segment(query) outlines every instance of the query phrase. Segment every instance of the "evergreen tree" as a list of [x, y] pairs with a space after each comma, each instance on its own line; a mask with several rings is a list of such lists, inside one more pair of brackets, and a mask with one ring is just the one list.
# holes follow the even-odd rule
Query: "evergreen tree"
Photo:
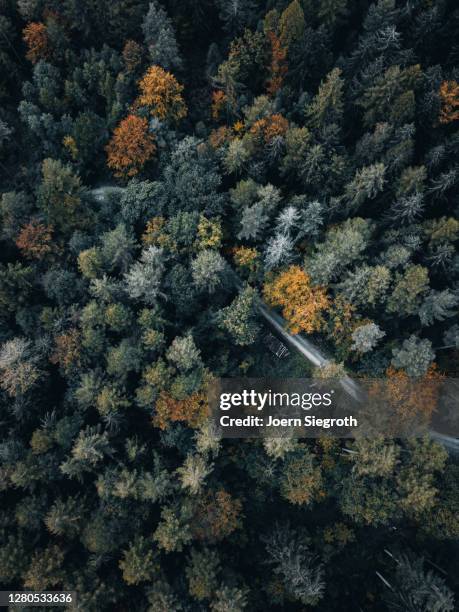
[[134, 299], [139, 299], [143, 301], [147, 304], [154, 304], [161, 295], [160, 287], [164, 268], [163, 255], [162, 250], [156, 247], [151, 246], [143, 250], [139, 261], [136, 261], [125, 275], [126, 290], [130, 297]]
[[323, 595], [324, 587], [322, 564], [318, 563], [315, 556], [308, 549], [307, 541], [289, 527], [277, 525], [270, 536], [265, 541], [269, 561], [273, 568], [274, 572], [280, 576], [283, 583], [288, 592], [293, 598], [298, 600], [304, 605], [316, 605]]
[[419, 377], [424, 374], [435, 357], [435, 354], [432, 350], [430, 341], [426, 339], [420, 340], [413, 335], [410, 338], [404, 341], [400, 349], [393, 349], [392, 365], [397, 368], [404, 368], [410, 377]]
[[230, 305], [221, 310], [218, 314], [219, 325], [230, 334], [236, 344], [242, 346], [252, 344], [257, 338], [259, 331], [259, 326], [256, 321], [255, 312], [255, 307], [257, 298], [256, 293], [251, 287], [246, 286], [238, 295]]
[[424, 558], [410, 557], [404, 554], [397, 557], [390, 555], [395, 561], [395, 584], [385, 591], [385, 598], [388, 604], [395, 609], [427, 611], [436, 610], [443, 612], [448, 612], [454, 610], [454, 598], [453, 594], [441, 578], [432, 571], [424, 568]]
[[370, 323], [357, 327], [352, 334], [353, 344], [351, 348], [361, 353], [365, 353], [374, 349], [379, 340], [385, 336], [385, 333], [374, 323]]
[[180, 56], [174, 30], [170, 19], [165, 11], [159, 3], [155, 0], [149, 3], [148, 11], [143, 22], [142, 27], [145, 43], [148, 49], [152, 63], [160, 66], [166, 70], [180, 69], [182, 65], [182, 60]]

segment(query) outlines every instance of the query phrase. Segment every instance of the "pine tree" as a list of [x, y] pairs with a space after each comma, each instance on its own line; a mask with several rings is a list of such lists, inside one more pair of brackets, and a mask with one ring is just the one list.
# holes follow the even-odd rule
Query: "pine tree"
[[302, 445], [286, 456], [283, 462], [283, 472], [280, 482], [280, 494], [291, 504], [303, 506], [310, 506], [322, 490], [322, 476], [320, 468], [317, 465], [315, 459], [306, 446]]
[[306, 268], [315, 282], [327, 283], [338, 278], [349, 265], [360, 260], [368, 244], [374, 229], [370, 221], [356, 217], [329, 228], [326, 233], [324, 242], [318, 243], [314, 254], [306, 258], [305, 263]]
[[334, 25], [337, 21], [342, 21], [348, 12], [348, 0], [320, 0], [317, 15], [320, 20], [330, 25]]
[[281, 14], [279, 25], [280, 35], [280, 40], [283, 46], [288, 49], [291, 44], [300, 40], [303, 35], [305, 28], [305, 24], [304, 13], [298, 0], [293, 0]]
[[413, 334], [410, 338], [404, 341], [401, 348], [392, 350], [393, 357], [391, 362], [394, 367], [399, 368], [403, 368], [410, 377], [419, 377], [424, 375], [435, 357], [435, 353], [433, 352], [431, 342], [427, 339], [420, 340]]
[[69, 497], [66, 499], [58, 498], [51, 507], [45, 518], [45, 522], [46, 526], [51, 533], [60, 536], [65, 536], [69, 538], [75, 537], [79, 534], [82, 524], [84, 508], [80, 500], [74, 497]]
[[338, 68], [334, 68], [327, 76], [320, 86], [317, 94], [309, 105], [305, 108], [305, 113], [312, 128], [320, 129], [329, 123], [335, 123], [340, 124], [343, 116], [343, 90], [344, 82], [341, 77], [342, 71]]
[[177, 366], [179, 370], [186, 371], [202, 364], [199, 350], [195, 344], [192, 336], [189, 334], [182, 337], [176, 337], [167, 351], [166, 355], [167, 359]]
[[373, 199], [384, 189], [386, 168], [382, 162], [357, 170], [353, 181], [346, 186], [346, 190], [345, 197], [348, 211], [354, 211], [361, 207], [368, 199]]
[[416, 314], [421, 303], [422, 299], [427, 292], [429, 285], [428, 270], [420, 265], [409, 265], [406, 269], [403, 275], [397, 274], [396, 281], [393, 291], [387, 302], [387, 312], [397, 312], [405, 316]]
[[246, 346], [254, 343], [258, 335], [259, 327], [256, 321], [255, 312], [255, 303], [257, 298], [255, 290], [247, 285], [238, 295], [229, 306], [222, 309], [218, 314], [218, 318], [219, 326], [230, 334], [234, 342], [239, 346]]
[[379, 340], [385, 336], [385, 332], [381, 330], [377, 324], [373, 323], [367, 323], [369, 324], [362, 325], [358, 327], [353, 331], [352, 336], [353, 343], [351, 348], [360, 353], [365, 353], [373, 350], [377, 344]]
[[218, 554], [215, 550], [206, 547], [201, 550], [193, 547], [190, 552], [189, 558], [185, 572], [187, 577], [189, 591], [192, 596], [199, 601], [210, 599], [216, 590], [217, 584], [217, 578], [220, 572], [220, 562]]
[[180, 57], [178, 47], [173, 28], [172, 23], [166, 12], [158, 2], [155, 0], [149, 3], [149, 8], [142, 25], [145, 43], [147, 45], [152, 63], [156, 65], [160, 66], [166, 70], [180, 69], [182, 66], [182, 60]]
[[256, 8], [256, 3], [252, 0], [217, 0], [217, 3], [220, 9], [220, 17], [224, 23], [224, 28], [233, 35], [239, 33], [251, 25], [254, 19]]
[[384, 591], [385, 600], [394, 609], [403, 609], [409, 611], [424, 611], [453, 612], [455, 603], [453, 592], [447, 587], [443, 579], [430, 570], [424, 568], [424, 559], [410, 555], [403, 554], [395, 556], [388, 552], [395, 562], [394, 584], [389, 584], [391, 588]]
[[200, 252], [191, 264], [193, 282], [199, 290], [204, 290], [210, 293], [214, 293], [218, 288], [222, 288], [226, 284], [227, 269], [227, 265], [220, 253], [207, 249]]
[[243, 612], [246, 608], [248, 604], [246, 590], [233, 587], [224, 586], [215, 591], [215, 599], [210, 604], [210, 610], [213, 612]]
[[268, 241], [265, 252], [265, 269], [270, 270], [282, 265], [290, 263], [293, 258], [293, 242], [289, 235], [284, 233], [280, 233], [275, 235]]
[[64, 552], [56, 545], [50, 545], [43, 550], [39, 550], [33, 555], [28, 568], [24, 575], [24, 586], [33, 590], [45, 590], [62, 584], [64, 577], [64, 572], [62, 567], [64, 562]]
[[288, 593], [295, 599], [299, 601], [304, 605], [316, 605], [324, 595], [323, 566], [317, 560], [314, 554], [310, 552], [306, 541], [287, 525], [277, 525], [270, 536], [265, 539], [266, 546], [269, 562], [273, 567], [274, 572], [279, 575]]
[[192, 495], [197, 495], [202, 489], [207, 476], [212, 472], [212, 466], [207, 464], [205, 460], [201, 455], [195, 454], [189, 454], [186, 458], [184, 464], [177, 469], [177, 474], [179, 477], [181, 483], [181, 487], [187, 491]]
[[42, 181], [38, 190], [38, 202], [46, 217], [49, 224], [65, 232], [73, 228], [78, 227], [83, 223], [81, 215], [82, 211], [81, 195], [83, 190], [80, 178], [74, 174], [69, 166], [66, 166], [57, 160], [49, 159], [44, 159], [42, 166]]
[[456, 308], [459, 303], [459, 297], [453, 293], [448, 289], [441, 291], [437, 291], [431, 290], [420, 307], [419, 311], [419, 315], [422, 325], [427, 326], [432, 325], [436, 321], [442, 321], [457, 314], [457, 310]]
[[134, 585], [144, 581], [151, 581], [157, 571], [152, 543], [150, 543], [144, 537], [139, 536], [124, 553], [122, 558], [119, 562], [119, 566], [122, 571], [124, 581], [129, 585]]
[[141, 300], [148, 304], [155, 304], [157, 299], [161, 296], [160, 286], [164, 269], [163, 254], [162, 250], [153, 246], [143, 250], [139, 261], [135, 262], [124, 276], [127, 292], [131, 298]]

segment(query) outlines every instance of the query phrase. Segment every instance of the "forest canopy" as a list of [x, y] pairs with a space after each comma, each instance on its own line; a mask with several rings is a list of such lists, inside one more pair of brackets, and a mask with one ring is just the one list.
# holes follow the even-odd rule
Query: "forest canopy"
[[[89, 612], [109, 610], [234, 612], [273, 610], [450, 612], [458, 604], [459, 470], [457, 459], [431, 438], [346, 440], [220, 440], [208, 423], [207, 389], [217, 377], [385, 377], [398, 386], [411, 377], [432, 382], [458, 373], [459, 235], [459, 8], [454, 0], [84, 0], [0, 0], [0, 584], [2, 589], [69, 590], [79, 595], [74, 609]], [[270, 350], [270, 331], [259, 311], [262, 302], [284, 317], [289, 334], [303, 333], [331, 358], [326, 368], [315, 368], [293, 350], [283, 359]]]

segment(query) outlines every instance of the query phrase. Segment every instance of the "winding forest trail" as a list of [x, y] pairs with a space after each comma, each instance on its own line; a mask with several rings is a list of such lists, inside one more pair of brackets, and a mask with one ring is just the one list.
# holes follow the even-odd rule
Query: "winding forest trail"
[[[260, 301], [257, 307], [259, 312], [262, 317], [269, 325], [289, 346], [303, 355], [310, 363], [316, 367], [322, 366], [330, 361], [317, 346], [300, 334], [292, 335], [287, 330], [286, 321], [277, 313], [272, 310]], [[450, 454], [459, 456], [459, 439], [430, 430], [430, 434], [432, 438], [443, 445]], [[89, 192], [97, 201], [102, 202], [111, 195], [120, 195], [125, 192], [125, 188], [111, 185], [106, 185], [95, 188]], [[348, 394], [355, 399], [358, 398], [360, 392], [358, 383], [348, 375], [341, 380], [341, 385]], [[238, 279], [237, 275], [234, 273], [235, 278]]]

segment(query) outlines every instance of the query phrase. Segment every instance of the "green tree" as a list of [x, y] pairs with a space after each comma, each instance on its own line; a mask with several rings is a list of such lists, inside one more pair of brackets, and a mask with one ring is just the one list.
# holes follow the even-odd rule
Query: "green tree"
[[259, 326], [256, 321], [255, 306], [257, 298], [256, 291], [247, 285], [238, 295], [230, 305], [221, 310], [218, 316], [219, 326], [228, 332], [236, 344], [240, 346], [245, 346], [254, 343], [259, 333]]
[[300, 3], [298, 0], [293, 0], [282, 13], [281, 15], [279, 24], [280, 38], [282, 45], [288, 48], [292, 42], [300, 40], [304, 33], [305, 25], [304, 13]]
[[185, 372], [202, 364], [199, 348], [198, 350], [191, 334], [181, 337], [176, 337], [167, 351], [166, 355], [168, 360], [177, 366], [178, 369]]
[[160, 286], [164, 269], [163, 254], [162, 250], [153, 246], [142, 251], [140, 260], [133, 263], [129, 270], [124, 276], [127, 292], [132, 299], [140, 300], [148, 304], [155, 304], [157, 300], [161, 295]]
[[306, 107], [305, 112], [311, 127], [318, 129], [322, 128], [329, 123], [335, 123], [340, 124], [343, 117], [343, 90], [344, 82], [341, 76], [342, 72], [339, 68], [335, 68], [328, 74], [326, 78], [321, 84], [318, 92], [310, 104]]
[[387, 302], [387, 311], [390, 313], [396, 312], [404, 316], [412, 315], [417, 313], [424, 297], [428, 291], [429, 285], [429, 279], [428, 270], [420, 265], [411, 265], [406, 268], [405, 273], [396, 275], [395, 284], [394, 288]]
[[279, 575], [288, 593], [304, 605], [315, 605], [323, 598], [325, 585], [323, 566], [309, 549], [307, 540], [287, 525], [276, 525], [271, 535], [265, 539], [268, 561], [272, 565], [274, 573]]
[[153, 543], [148, 541], [145, 537], [138, 536], [135, 541], [131, 543], [128, 549], [123, 552], [123, 557], [119, 562], [119, 566], [122, 571], [123, 579], [128, 585], [135, 585], [147, 581], [151, 581], [154, 577], [157, 571], [157, 565], [153, 548]]
[[42, 170], [42, 181], [38, 190], [38, 201], [46, 217], [48, 224], [58, 227], [61, 231], [65, 232], [85, 224], [82, 206], [82, 186], [80, 178], [74, 174], [69, 166], [63, 165], [59, 160], [47, 159], [43, 161]]
[[226, 283], [226, 279], [228, 270], [228, 266], [222, 256], [218, 253], [212, 250], [207, 249], [200, 251], [196, 258], [192, 261], [191, 265], [193, 282], [198, 289], [213, 293], [218, 289], [223, 287]]
[[189, 591], [192, 596], [199, 601], [211, 599], [212, 595], [217, 590], [217, 579], [220, 572], [220, 562], [219, 557], [216, 551], [208, 548], [199, 549], [191, 548], [187, 566], [185, 571], [187, 578]]
[[380, 339], [385, 336], [385, 332], [381, 330], [377, 324], [373, 323], [368, 323], [358, 327], [353, 331], [352, 336], [353, 344], [351, 348], [360, 353], [365, 353], [374, 349]]
[[453, 612], [455, 604], [454, 594], [447, 586], [444, 580], [430, 569], [426, 571], [424, 558], [403, 554], [396, 556], [389, 553], [395, 563], [393, 582], [389, 582], [390, 589], [384, 589], [384, 598], [388, 605], [395, 609], [400, 608], [407, 610], [417, 610], [421, 612], [427, 612], [433, 610], [440, 612]]
[[393, 357], [391, 362], [394, 367], [403, 369], [412, 377], [419, 377], [424, 375], [435, 357], [431, 342], [427, 339], [422, 340], [413, 335], [404, 341], [401, 348], [392, 350]]
[[56, 545], [50, 545], [45, 549], [36, 551], [31, 559], [30, 564], [24, 575], [24, 587], [34, 590], [45, 590], [62, 585], [65, 575], [63, 568], [64, 558], [64, 552]]
[[177, 43], [173, 27], [170, 19], [165, 11], [159, 3], [155, 0], [149, 3], [149, 8], [142, 25], [144, 39], [148, 49], [152, 63], [163, 67], [165, 70], [178, 69], [182, 66], [182, 61], [180, 57]]

